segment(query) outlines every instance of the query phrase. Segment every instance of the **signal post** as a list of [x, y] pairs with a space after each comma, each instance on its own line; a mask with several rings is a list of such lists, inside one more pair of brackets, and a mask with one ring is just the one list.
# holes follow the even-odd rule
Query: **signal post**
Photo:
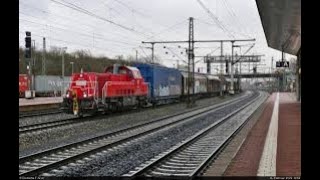
[[27, 31], [26, 30], [25, 45], [25, 59], [27, 64], [28, 74], [28, 89], [25, 93], [25, 98], [27, 99], [31, 99], [35, 97], [35, 92], [33, 86], [32, 68], [32, 60], [31, 62], [32, 56], [31, 38], [31, 32]]

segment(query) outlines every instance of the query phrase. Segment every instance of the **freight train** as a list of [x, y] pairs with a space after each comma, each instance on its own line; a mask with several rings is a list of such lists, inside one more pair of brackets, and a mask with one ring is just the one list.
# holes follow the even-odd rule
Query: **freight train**
[[[63, 79], [61, 76], [43, 75], [34, 75], [36, 76], [31, 76], [31, 78], [33, 78], [35, 94], [36, 97], [48, 97], [61, 96], [61, 92], [65, 92], [65, 90], [69, 87], [70, 77], [71, 76], [65, 76]], [[25, 97], [25, 93], [28, 89], [29, 91], [30, 84], [30, 76], [29, 76], [25, 74], [19, 74], [19, 98], [23, 98]]]
[[[169, 68], [158, 65], [150, 64], [135, 64], [132, 66], [120, 66], [116, 65], [107, 67], [103, 73], [87, 72], [74, 73], [71, 77], [71, 82], [61, 105], [61, 109], [66, 113], [82, 116], [84, 114], [94, 114], [98, 112], [110, 112], [130, 107], [144, 107], [149, 104], [156, 105], [185, 100], [188, 94], [188, 73], [177, 69]], [[221, 80], [216, 76], [198, 73], [195, 73], [194, 80], [194, 91], [189, 91], [189, 94], [194, 98], [206, 96], [213, 96], [220, 93], [221, 84]], [[222, 89], [225, 94], [230, 88], [230, 81], [227, 80]], [[235, 80], [235, 91], [238, 91], [238, 82]]]

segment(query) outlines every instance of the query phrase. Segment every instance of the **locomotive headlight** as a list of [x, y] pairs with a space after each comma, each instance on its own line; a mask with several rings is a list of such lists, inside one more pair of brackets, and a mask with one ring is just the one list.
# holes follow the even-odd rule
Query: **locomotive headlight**
[[84, 92], [83, 97], [86, 98], [87, 96], [86, 92], [85, 94]]
[[67, 92], [66, 97], [69, 98], [69, 93], [68, 94]]

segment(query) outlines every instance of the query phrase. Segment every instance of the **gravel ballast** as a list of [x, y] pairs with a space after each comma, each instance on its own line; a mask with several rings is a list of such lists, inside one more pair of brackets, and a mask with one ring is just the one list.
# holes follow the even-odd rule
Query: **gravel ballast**
[[[56, 129], [30, 134], [20, 135], [19, 140], [19, 156], [24, 156], [29, 154], [74, 142], [82, 141], [82, 140], [101, 135], [114, 131], [152, 120], [159, 117], [172, 114], [183, 111], [187, 111], [185, 103], [178, 103], [176, 104], [163, 106], [154, 108], [150, 108], [142, 111], [129, 113], [121, 115], [121, 114], [112, 117], [108, 117], [108, 115], [104, 118], [99, 118], [99, 120], [85, 122], [74, 125], [66, 126], [62, 128]], [[234, 96], [227, 96], [226, 98], [222, 98], [218, 97], [202, 99], [197, 101], [197, 106], [193, 108], [195, 108], [216, 104], [235, 97], [241, 96], [242, 94]], [[29, 124], [31, 124], [35, 122], [39, 123], [41, 122], [52, 121], [63, 118], [66, 114], [62, 114], [61, 118], [57, 115], [49, 115], [40, 117], [36, 117], [35, 116], [36, 120], [29, 118], [22, 119], [25, 120], [30, 119]], [[28, 125], [28, 122], [24, 123]]]
[[53, 114], [43, 115], [28, 117], [19, 118], [19, 126], [25, 126], [35, 124], [41, 123], [50, 122], [61, 120], [72, 118], [76, 117], [70, 114], [58, 113], [57, 114]]
[[86, 162], [81, 166], [77, 166], [70, 168], [64, 169], [62, 174], [57, 174], [64, 176], [118, 176], [128, 172], [138, 166], [142, 163], [150, 159], [156, 155], [166, 150], [180, 142], [185, 139], [193, 135], [202, 129], [208, 126], [224, 116], [234, 110], [235, 107], [239, 107], [249, 101], [237, 103], [231, 107], [221, 109], [200, 118], [195, 119], [188, 122], [183, 123], [183, 124], [166, 130], [162, 130], [157, 133], [142, 139], [135, 141], [131, 144], [119, 150], [110, 151], [94, 158]]

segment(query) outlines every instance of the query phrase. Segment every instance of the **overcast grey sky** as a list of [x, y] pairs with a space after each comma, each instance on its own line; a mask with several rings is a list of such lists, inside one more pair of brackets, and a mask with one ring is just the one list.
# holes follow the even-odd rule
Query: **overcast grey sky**
[[[79, 49], [84, 49], [89, 50], [95, 56], [105, 56], [113, 58], [118, 55], [124, 55], [125, 58], [130, 55], [135, 57], [135, 51], [138, 50], [138, 55], [144, 57], [151, 54], [150, 49], [142, 48], [149, 46], [146, 44], [142, 44], [141, 41], [164, 40], [188, 40], [188, 17], [194, 17], [194, 24], [195, 40], [230, 39], [240, 39], [255, 38], [256, 40], [254, 48], [250, 50], [248, 54], [264, 54], [265, 63], [270, 68], [271, 57], [278, 61], [281, 57], [281, 52], [268, 47], [263, 30], [255, 0], [201, 0], [212, 13], [213, 13], [228, 31], [223, 31], [200, 5], [196, 0], [19, 0], [19, 45], [24, 46], [25, 31], [32, 31], [32, 39], [36, 41], [36, 47], [42, 48], [42, 37], [46, 37], [48, 50], [51, 46], [64, 47], [68, 47], [67, 52], [72, 52]], [[183, 50], [177, 46], [187, 47], [187, 44], [157, 44], [155, 47], [155, 55], [160, 58], [162, 63], [167, 66], [172, 67], [178, 62], [183, 65], [183, 60], [187, 60], [185, 53], [181, 54]], [[195, 43], [195, 56], [203, 56], [209, 53], [216, 55], [220, 54], [220, 43]], [[224, 54], [231, 54], [231, 43], [224, 43]], [[205, 64], [201, 62], [195, 67], [201, 67], [205, 72]], [[241, 48], [241, 53], [244, 53], [249, 46], [245, 46]], [[296, 56], [286, 55], [286, 58], [289, 59]], [[235, 51], [240, 55], [240, 49], [236, 48]], [[169, 47], [169, 50], [164, 49], [163, 46]], [[236, 44], [251, 44], [246, 42]], [[82, 8], [83, 10], [76, 10], [76, 8]]]

